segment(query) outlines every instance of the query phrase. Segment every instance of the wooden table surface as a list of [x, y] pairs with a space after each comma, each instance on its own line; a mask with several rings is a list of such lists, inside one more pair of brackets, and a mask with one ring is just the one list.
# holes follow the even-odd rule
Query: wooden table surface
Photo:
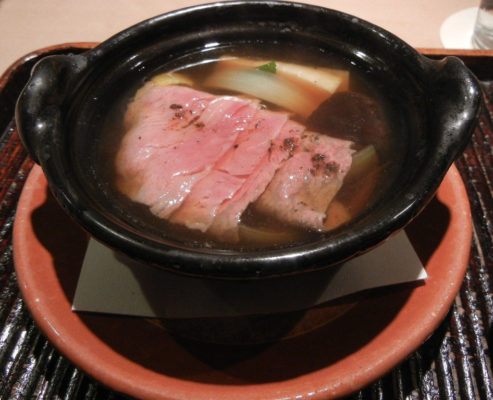
[[[48, 46], [70, 42], [100, 42], [123, 29], [150, 17], [180, 8], [213, 1], [187, 0], [164, 1], [160, 0], [46, 0], [42, 1], [22, 0], [0, 0], [0, 74], [16, 60], [31, 51]], [[443, 48], [440, 38], [440, 26], [450, 15], [465, 9], [478, 6], [480, 0], [375, 0], [371, 1], [359, 0], [301, 0], [301, 2], [319, 5], [348, 13], [376, 24], [399, 36], [414, 47]]]

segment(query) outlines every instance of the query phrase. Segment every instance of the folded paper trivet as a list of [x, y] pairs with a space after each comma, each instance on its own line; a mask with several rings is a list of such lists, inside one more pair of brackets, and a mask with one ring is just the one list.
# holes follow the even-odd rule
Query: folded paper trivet
[[73, 310], [148, 317], [178, 318], [229, 317], [260, 314], [268, 314], [305, 309], [362, 290], [383, 286], [426, 279], [427, 275], [405, 232], [401, 232], [379, 247], [340, 266], [332, 267], [322, 271], [280, 278], [255, 281], [216, 280], [182, 276], [129, 260], [94, 240], [90, 240], [81, 271], [73, 304]]

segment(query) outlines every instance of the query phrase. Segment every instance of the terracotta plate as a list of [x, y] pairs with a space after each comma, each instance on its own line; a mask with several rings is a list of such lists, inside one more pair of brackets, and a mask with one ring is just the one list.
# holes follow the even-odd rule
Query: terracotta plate
[[145, 399], [265, 399], [298, 398], [325, 399], [343, 396], [369, 384], [389, 371], [424, 342], [446, 315], [459, 289], [467, 266], [471, 239], [471, 220], [468, 200], [463, 184], [455, 167], [451, 168], [434, 199], [423, 212], [406, 230], [426, 267], [429, 277], [424, 284], [404, 285], [369, 291], [351, 299], [357, 304], [341, 316], [320, 328], [302, 336], [265, 345], [236, 346], [201, 344], [173, 337], [152, 321], [140, 318], [72, 313], [71, 302], [88, 238], [64, 213], [49, 194], [44, 176], [39, 167], [35, 167], [29, 177], [19, 203], [14, 229], [14, 251], [17, 276], [23, 296], [37, 324], [57, 348], [80, 368], [109, 387], [132, 396]]

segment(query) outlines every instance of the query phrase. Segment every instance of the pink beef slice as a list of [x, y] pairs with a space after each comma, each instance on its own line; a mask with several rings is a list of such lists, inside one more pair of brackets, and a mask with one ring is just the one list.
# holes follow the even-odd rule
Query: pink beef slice
[[138, 91], [125, 116], [126, 132], [116, 158], [117, 184], [119, 189], [133, 200], [148, 205], [151, 211], [158, 216], [189, 227], [205, 231], [222, 240], [232, 242], [238, 241], [241, 215], [252, 202], [260, 211], [273, 215], [282, 221], [315, 229], [323, 229], [326, 208], [339, 189], [351, 163], [350, 142], [306, 131], [304, 126], [289, 119], [288, 114], [260, 109], [258, 101], [226, 96], [216, 96], [182, 86], [159, 86], [149, 83]]
[[255, 169], [248, 177], [245, 182], [232, 198], [225, 201], [219, 208], [213, 222], [208, 231], [214, 236], [224, 241], [231, 242], [237, 242], [239, 239], [239, 224], [241, 216], [248, 206], [259, 198], [265, 190], [273, 178], [276, 172], [284, 161], [291, 157], [295, 148], [295, 142], [301, 142], [301, 136], [305, 128], [301, 124], [288, 120], [284, 125], [276, 138], [272, 140], [268, 151]]
[[196, 183], [209, 174], [216, 162], [223, 157], [233, 145], [239, 132], [245, 129], [257, 111], [258, 105], [255, 101], [226, 96], [218, 97], [186, 87], [178, 86], [159, 86], [149, 83], [137, 93], [134, 101], [128, 110], [125, 122], [130, 129], [125, 135], [116, 158], [117, 182], [119, 189], [133, 200], [148, 205], [154, 214], [167, 219], [182, 203]]
[[[178, 86], [161, 87], [155, 85], [150, 82], [138, 91], [133, 100], [129, 105], [125, 114], [125, 127], [127, 132], [123, 139], [118, 153], [116, 157], [117, 185], [121, 191], [133, 199], [142, 185], [142, 176], [145, 170], [144, 166], [148, 158], [159, 148], [168, 148], [177, 144], [182, 138], [181, 129], [189, 125], [192, 120], [200, 116], [214, 96], [204, 93], [199, 95], [196, 91]], [[187, 106], [184, 112], [183, 105]]]
[[277, 113], [265, 110], [259, 110], [244, 130], [239, 133], [234, 144], [215, 165], [213, 170], [196, 184], [179, 209], [169, 218], [172, 222], [182, 224], [190, 228], [199, 230], [203, 232], [207, 231], [213, 222], [220, 207], [224, 202], [233, 198], [268, 153], [272, 142], [278, 135], [288, 118], [286, 113]]
[[291, 224], [317, 230], [324, 230], [324, 223], [326, 216], [326, 210], [343, 183], [343, 179], [351, 167], [352, 157], [351, 142], [322, 135], [313, 132], [305, 131], [301, 137], [301, 141], [293, 137], [293, 149], [292, 156], [283, 163], [262, 195], [255, 203], [256, 209], [263, 213], [274, 216], [279, 220]]

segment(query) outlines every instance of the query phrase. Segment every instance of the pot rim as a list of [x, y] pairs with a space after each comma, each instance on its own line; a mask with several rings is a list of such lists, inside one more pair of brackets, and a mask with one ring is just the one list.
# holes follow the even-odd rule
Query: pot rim
[[[193, 248], [166, 244], [137, 234], [116, 223], [94, 208], [89, 208], [69, 168], [60, 168], [64, 163], [65, 154], [53, 152], [46, 159], [42, 156], [44, 149], [31, 152], [43, 168], [55, 196], [66, 210], [93, 236], [108, 245], [130, 256], [157, 266], [181, 273], [219, 278], [248, 278], [269, 277], [309, 271], [340, 263], [354, 256], [370, 250], [407, 225], [424, 207], [432, 197], [451, 163], [465, 143], [460, 143], [445, 157], [445, 150], [441, 151], [438, 164], [436, 159], [428, 160], [424, 167], [429, 168], [428, 174], [422, 174], [408, 187], [401, 197], [394, 198], [385, 212], [385, 218], [353, 229], [347, 232], [340, 230], [329, 240], [319, 240], [313, 243], [273, 250], [245, 251], [231, 251]], [[65, 58], [65, 68], [72, 68], [76, 78], [92, 64], [99, 62], [113, 52], [132, 46], [150, 32], [175, 20], [181, 20], [197, 13], [208, 13], [240, 7], [271, 9], [285, 9], [308, 12], [326, 17], [337, 18], [347, 23], [357, 24], [358, 28], [370, 32], [389, 46], [394, 45], [409, 59], [414, 68], [421, 68], [424, 74], [439, 74], [444, 70], [451, 69], [456, 73], [463, 68], [453, 57], [441, 62], [430, 61], [397, 37], [381, 28], [351, 15], [342, 12], [308, 4], [279, 1], [231, 1], [205, 4], [189, 7], [154, 17], [136, 24], [113, 36], [94, 48], [82, 54]], [[468, 79], [470, 105], [465, 116], [465, 122], [461, 129], [462, 142], [466, 142], [472, 133], [479, 110], [479, 88], [472, 75], [466, 73], [461, 76]], [[25, 115], [32, 109], [23, 110], [22, 97], [30, 95], [23, 93], [18, 104], [18, 126], [23, 137]], [[48, 128], [61, 130], [61, 116]], [[447, 143], [441, 143], [437, 144], [446, 147]], [[382, 215], [381, 209], [376, 215]]]

